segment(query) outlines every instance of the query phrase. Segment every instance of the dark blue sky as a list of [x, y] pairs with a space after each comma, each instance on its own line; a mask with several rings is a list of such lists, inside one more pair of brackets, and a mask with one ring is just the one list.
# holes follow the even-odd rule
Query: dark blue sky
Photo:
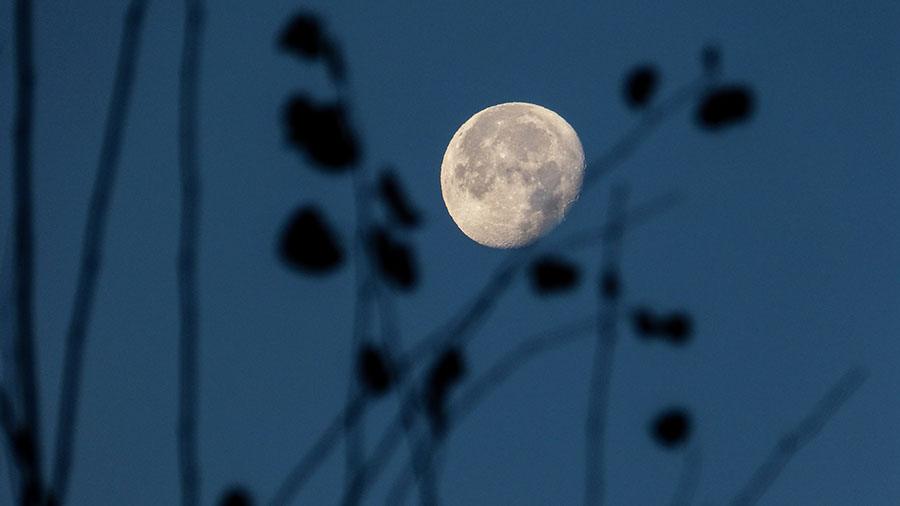
[[[289, 469], [343, 405], [351, 359], [352, 269], [319, 279], [286, 270], [275, 257], [275, 239], [289, 212], [302, 202], [319, 204], [347, 241], [353, 225], [350, 178], [319, 174], [285, 143], [279, 113], [288, 94], [305, 90], [324, 100], [333, 96], [324, 69], [276, 52], [275, 37], [290, 15], [302, 8], [318, 12], [345, 51], [367, 168], [394, 163], [428, 223], [415, 237], [425, 284], [415, 293], [396, 297], [405, 343], [439, 326], [479, 288], [505, 253], [480, 246], [459, 233], [441, 202], [438, 176], [441, 156], [452, 134], [473, 113], [495, 103], [527, 100], [560, 113], [579, 132], [588, 160], [598, 156], [638, 119], [621, 101], [620, 76], [636, 62], [659, 64], [663, 95], [698, 75], [700, 47], [713, 40], [722, 47], [724, 79], [753, 85], [760, 105], [752, 123], [714, 135], [696, 129], [690, 108], [667, 121], [614, 175], [581, 197], [558, 235], [600, 223], [611, 183], [628, 183], [635, 201], [675, 190], [685, 202], [627, 236], [623, 253], [625, 300], [666, 310], [684, 308], [694, 316], [698, 333], [686, 350], [642, 343], [625, 331], [614, 367], [607, 440], [609, 504], [665, 504], [681, 472], [680, 453], [663, 451], [647, 435], [646, 424], [660, 408], [675, 403], [690, 407], [697, 423], [694, 441], [704, 456], [698, 504], [723, 504], [739, 490], [782, 432], [791, 427], [850, 365], [865, 365], [871, 374], [866, 384], [785, 470], [762, 504], [896, 504], [900, 495], [900, 408], [895, 400], [900, 382], [900, 235], [896, 234], [900, 124], [900, 5], [895, 2], [616, 2], [397, 2], [254, 2], [223, 0], [210, 3], [203, 55], [200, 142], [204, 196], [200, 263], [202, 364], [200, 431], [204, 503], [210, 504], [225, 486], [239, 482], [267, 501]], [[105, 261], [90, 336], [70, 499], [72, 504], [176, 504], [178, 491], [175, 441], [177, 320], [175, 264], [178, 224], [176, 101], [182, 21], [181, 1], [151, 2], [105, 249]], [[45, 441], [52, 441], [64, 336], [74, 289], [80, 238], [109, 95], [124, 5], [118, 0], [36, 3], [37, 102], [35, 160], [37, 251], [37, 318]], [[583, 341], [527, 365], [452, 434], [440, 489], [447, 504], [578, 504], [582, 495], [583, 430], [592, 343]], [[519, 279], [468, 349], [474, 374], [525, 336], [593, 313], [597, 296], [589, 280], [572, 296], [538, 300]], [[0, 4], [0, 203], [4, 253], [8, 248], [13, 83], [11, 6]], [[302, 494], [303, 505], [336, 502], [343, 483], [340, 450]], [[594, 278], [599, 249], [572, 252]], [[390, 401], [374, 413], [373, 433], [395, 406]], [[0, 502], [9, 500], [5, 477]], [[401, 468], [397, 458], [386, 482]]]

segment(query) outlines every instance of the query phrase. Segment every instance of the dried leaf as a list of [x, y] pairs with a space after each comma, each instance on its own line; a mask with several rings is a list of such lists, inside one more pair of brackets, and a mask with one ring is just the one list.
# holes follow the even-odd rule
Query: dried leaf
[[579, 268], [574, 264], [560, 257], [552, 256], [545, 256], [538, 259], [532, 264], [530, 274], [533, 289], [540, 295], [552, 294], [571, 289], [578, 285], [580, 278]]
[[443, 352], [429, 372], [426, 394], [426, 409], [432, 424], [432, 428], [435, 433], [442, 433], [446, 424], [446, 415], [445, 411], [447, 398], [450, 391], [466, 375], [466, 366], [462, 352], [457, 348], [453, 347]]
[[297, 209], [291, 216], [284, 227], [279, 244], [279, 250], [282, 260], [290, 266], [311, 273], [323, 273], [331, 271], [340, 266], [344, 259], [344, 254], [335, 235], [315, 207], [307, 206]]
[[684, 408], [676, 407], [665, 409], [657, 415], [651, 424], [650, 431], [657, 443], [666, 448], [675, 448], [683, 445], [687, 441], [691, 434], [692, 424], [689, 413]]
[[414, 288], [418, 280], [418, 275], [413, 252], [411, 247], [393, 238], [386, 228], [375, 227], [370, 235], [370, 250], [374, 255], [381, 272], [385, 279], [397, 288], [408, 290]]
[[412, 205], [408, 197], [394, 171], [390, 169], [386, 169], [382, 173], [379, 179], [378, 186], [379, 193], [387, 206], [393, 220], [407, 227], [414, 227], [418, 225], [420, 221], [418, 212]]
[[359, 161], [360, 149], [356, 135], [350, 125], [345, 110], [339, 103], [320, 105], [316, 104], [303, 94], [291, 97], [285, 105], [284, 114], [285, 129], [288, 141], [297, 148], [307, 154], [311, 160], [327, 172], [342, 172], [349, 169]]
[[390, 367], [381, 350], [373, 345], [365, 344], [359, 352], [357, 368], [360, 382], [364, 385], [373, 393], [377, 395], [381, 395], [387, 392], [393, 384], [393, 375]]
[[328, 44], [319, 21], [312, 13], [300, 13], [292, 17], [280, 35], [278, 41], [281, 48], [298, 56], [309, 59], [320, 57], [326, 50]]
[[704, 96], [697, 111], [696, 119], [701, 127], [708, 130], [715, 131], [748, 120], [754, 112], [755, 102], [753, 93], [749, 87], [741, 85], [728, 85], [713, 89]]
[[647, 105], [654, 95], [658, 87], [659, 75], [655, 66], [644, 64], [634, 68], [627, 74], [624, 82], [623, 91], [625, 100], [629, 107], [636, 109], [641, 108]]

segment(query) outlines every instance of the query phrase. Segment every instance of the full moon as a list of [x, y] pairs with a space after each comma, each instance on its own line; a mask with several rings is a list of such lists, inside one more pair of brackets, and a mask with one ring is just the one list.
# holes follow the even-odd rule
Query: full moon
[[562, 221], [581, 189], [585, 165], [583, 149], [575, 130], [560, 116], [551, 110], [530, 103], [512, 102], [489, 107], [472, 116], [456, 131], [445, 152], [441, 167], [441, 186], [443, 199], [451, 217], [464, 234], [480, 244], [495, 248], [513, 248], [527, 245], [546, 234]]

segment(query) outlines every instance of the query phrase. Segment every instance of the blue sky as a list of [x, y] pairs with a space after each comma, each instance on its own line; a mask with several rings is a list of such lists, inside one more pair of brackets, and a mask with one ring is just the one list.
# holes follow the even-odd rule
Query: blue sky
[[[275, 35], [300, 8], [318, 13], [345, 52], [367, 169], [393, 163], [427, 221], [413, 236], [424, 280], [418, 292], [396, 296], [404, 343], [412, 343], [455, 313], [505, 255], [475, 244], [457, 230], [441, 202], [438, 173], [443, 152], [457, 126], [483, 107], [512, 100], [539, 103], [559, 113], [577, 130], [590, 161], [638, 120], [620, 98], [621, 77], [634, 63], [649, 62], [660, 66], [662, 96], [698, 75], [700, 48], [713, 41], [723, 50], [723, 80], [752, 84], [760, 105], [752, 123], [714, 135], [695, 128], [690, 107], [670, 119], [613, 175], [582, 196], [556, 235], [601, 223], [611, 184], [628, 183], [635, 202], [674, 190], [686, 197], [679, 206], [627, 235], [622, 256], [626, 303], [690, 311], [696, 322], [696, 338], [685, 350], [646, 344], [623, 332], [613, 372], [608, 437], [608, 504], [661, 504], [671, 496], [681, 470], [680, 453], [663, 451], [647, 435], [646, 424], [660, 408], [675, 403], [691, 408], [703, 459], [698, 504], [720, 504], [734, 496], [783, 431], [795, 423], [848, 367], [862, 364], [871, 372], [867, 383], [785, 470], [762, 504], [896, 504], [900, 491], [900, 409], [894, 401], [900, 384], [898, 206], [900, 6], [894, 2], [614, 2], [249, 2], [211, 1], [203, 52], [200, 142], [204, 198], [201, 249], [201, 450], [204, 503], [209, 504], [229, 484], [242, 483], [265, 501], [343, 403], [351, 363], [352, 269], [325, 278], [301, 276], [284, 268], [275, 257], [275, 239], [287, 215], [299, 204], [318, 204], [348, 241], [353, 225], [350, 178], [317, 173], [285, 143], [279, 113], [288, 94], [304, 90], [324, 100], [335, 96], [323, 69], [276, 52]], [[177, 340], [175, 259], [178, 212], [176, 106], [182, 11], [180, 1], [151, 1], [105, 249], [105, 259], [89, 341], [71, 494], [71, 504], [175, 504], [178, 491], [175, 441]], [[35, 153], [37, 252], [37, 319], [45, 440], [52, 441], [63, 341], [73, 293], [82, 227], [100, 141], [124, 8], [122, 2], [98, 0], [86, 3], [36, 2], [37, 107]], [[446, 504], [577, 504], [582, 494], [583, 428], [592, 343], [583, 341], [527, 365], [458, 428], [448, 443], [440, 492]], [[579, 290], [565, 297], [539, 299], [518, 279], [467, 351], [475, 374], [526, 336], [594, 313], [597, 247], [567, 253], [588, 271]], [[13, 92], [11, 6], [0, 7], [0, 123], [10, 133]], [[303, 505], [337, 502], [343, 481], [339, 450], [301, 495]], [[0, 230], [6, 245], [10, 226], [10, 136], [0, 136]], [[375, 435], [396, 406], [390, 400], [375, 410], [370, 430]], [[400, 469], [399, 458], [388, 470], [387, 484]]]

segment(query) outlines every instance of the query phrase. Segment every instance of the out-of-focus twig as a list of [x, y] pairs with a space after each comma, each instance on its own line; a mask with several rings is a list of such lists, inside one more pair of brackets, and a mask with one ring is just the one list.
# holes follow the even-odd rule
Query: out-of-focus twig
[[[598, 285], [600, 304], [597, 330], [588, 400], [588, 411], [585, 424], [586, 449], [585, 454], [585, 482], [584, 505], [589, 506], [603, 505], [605, 492], [605, 457], [604, 453], [609, 394], [615, 349], [618, 341], [619, 281], [621, 246], [624, 225], [627, 191], [621, 187], [612, 191], [607, 227], [611, 231], [604, 243], [603, 260], [600, 271], [601, 281]], [[604, 287], [606, 283], [614, 284], [614, 287]]]
[[185, 0], [184, 34], [179, 84], [179, 157], [181, 188], [181, 223], [177, 266], [180, 310], [179, 366], [179, 402], [178, 439], [181, 500], [183, 506], [195, 506], [200, 504], [200, 481], [199, 444], [197, 434], [197, 423], [199, 380], [199, 318], [197, 272], [198, 247], [200, 231], [201, 194], [198, 152], [198, 99], [201, 45], [204, 22], [204, 6], [202, 0]]
[[699, 484], [702, 461], [702, 454], [699, 445], [694, 445], [684, 453], [683, 465], [681, 475], [674, 494], [670, 503], [671, 506], [690, 506], [693, 502]]
[[750, 506], [756, 504], [769, 489], [792, 458], [818, 435], [825, 425], [862, 385], [868, 376], [868, 371], [861, 367], [854, 367], [845, 372], [842, 376], [813, 407], [811, 411], [795, 426], [781, 436], [768, 456], [756, 469], [748, 482], [731, 501], [731, 506]]
[[29, 455], [18, 455], [21, 486], [20, 499], [24, 505], [40, 503], [43, 490], [40, 449], [40, 428], [34, 330], [34, 242], [33, 219], [32, 169], [34, 102], [33, 21], [32, 4], [31, 0], [17, 0], [14, 11], [15, 33], [16, 87], [15, 118], [13, 150], [13, 184], [14, 276], [13, 285], [16, 319], [15, 351], [19, 400], [22, 411], [21, 437], [28, 441]]
[[79, 270], [74, 302], [67, 332], [58, 417], [55, 455], [51, 493], [55, 502], [63, 504], [66, 496], [70, 472], [86, 340], [101, 264], [102, 249], [112, 192], [117, 173], [128, 110], [130, 104], [147, 2], [143, 0], [133, 0], [127, 8], [121, 35], [120, 47], [115, 76], [99, 159], [85, 226]]

